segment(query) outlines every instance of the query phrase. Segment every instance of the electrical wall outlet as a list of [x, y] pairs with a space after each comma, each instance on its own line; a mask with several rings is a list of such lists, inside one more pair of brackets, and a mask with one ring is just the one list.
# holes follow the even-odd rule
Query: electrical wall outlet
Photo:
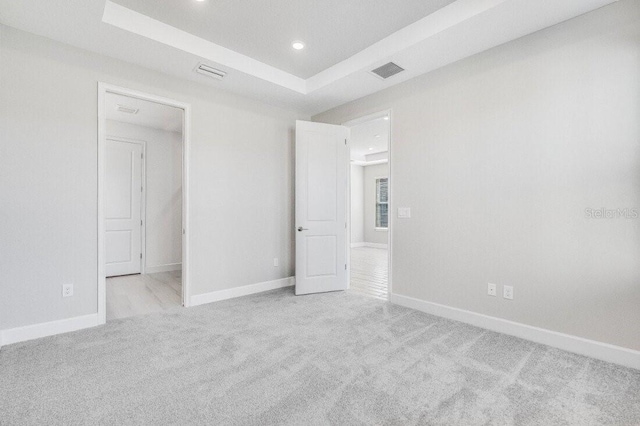
[[496, 297], [497, 295], [497, 285], [495, 284], [489, 283], [488, 286], [487, 294], [490, 296], [492, 296]]
[[503, 297], [506, 299], [513, 300], [514, 296], [514, 291], [512, 286], [504, 286], [503, 289]]
[[274, 267], [278, 267], [279, 265], [279, 260], [278, 258], [274, 258], [273, 261], [273, 265]]
[[62, 297], [69, 297], [73, 296], [73, 284], [64, 284], [62, 287]]

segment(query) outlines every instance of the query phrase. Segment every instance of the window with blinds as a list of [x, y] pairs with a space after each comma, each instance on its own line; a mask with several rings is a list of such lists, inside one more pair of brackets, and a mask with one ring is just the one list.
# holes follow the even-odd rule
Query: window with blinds
[[376, 228], [388, 228], [388, 178], [377, 178], [376, 181]]

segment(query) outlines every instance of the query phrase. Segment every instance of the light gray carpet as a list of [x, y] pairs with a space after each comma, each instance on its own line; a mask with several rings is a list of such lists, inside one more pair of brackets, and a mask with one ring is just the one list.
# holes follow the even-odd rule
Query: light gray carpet
[[339, 293], [296, 297], [287, 289], [198, 307], [114, 321], [102, 327], [6, 346], [0, 352], [0, 424], [5, 425], [143, 425], [187, 424], [298, 425], [332, 424], [561, 425], [640, 425], [640, 372], [623, 368], [425, 314], [355, 294]]

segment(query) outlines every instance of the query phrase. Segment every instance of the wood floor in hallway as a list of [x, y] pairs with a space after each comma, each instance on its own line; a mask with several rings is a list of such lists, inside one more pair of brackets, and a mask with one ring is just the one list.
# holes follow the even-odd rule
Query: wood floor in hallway
[[182, 294], [181, 271], [131, 275], [107, 278], [106, 283], [107, 321], [122, 318], [146, 314], [154, 312], [164, 311], [182, 306]]
[[374, 248], [368, 247], [358, 247], [356, 248], [351, 248], [351, 282], [350, 291], [384, 300], [387, 300], [388, 284], [388, 253], [387, 249]]

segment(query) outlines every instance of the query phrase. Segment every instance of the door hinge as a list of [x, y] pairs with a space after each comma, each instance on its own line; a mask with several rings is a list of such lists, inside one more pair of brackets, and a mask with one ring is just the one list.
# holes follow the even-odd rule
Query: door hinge
[[346, 146], [347, 144], [347, 139], [344, 140], [345, 144]]
[[143, 221], [141, 219], [140, 224], [141, 227], [143, 225]]
[[144, 155], [145, 154], [141, 153], [141, 159], [144, 159]]
[[143, 192], [143, 187], [141, 187], [141, 192]]
[[140, 259], [142, 259], [142, 253], [140, 253]]
[[347, 268], [347, 264], [345, 264], [345, 271]]

